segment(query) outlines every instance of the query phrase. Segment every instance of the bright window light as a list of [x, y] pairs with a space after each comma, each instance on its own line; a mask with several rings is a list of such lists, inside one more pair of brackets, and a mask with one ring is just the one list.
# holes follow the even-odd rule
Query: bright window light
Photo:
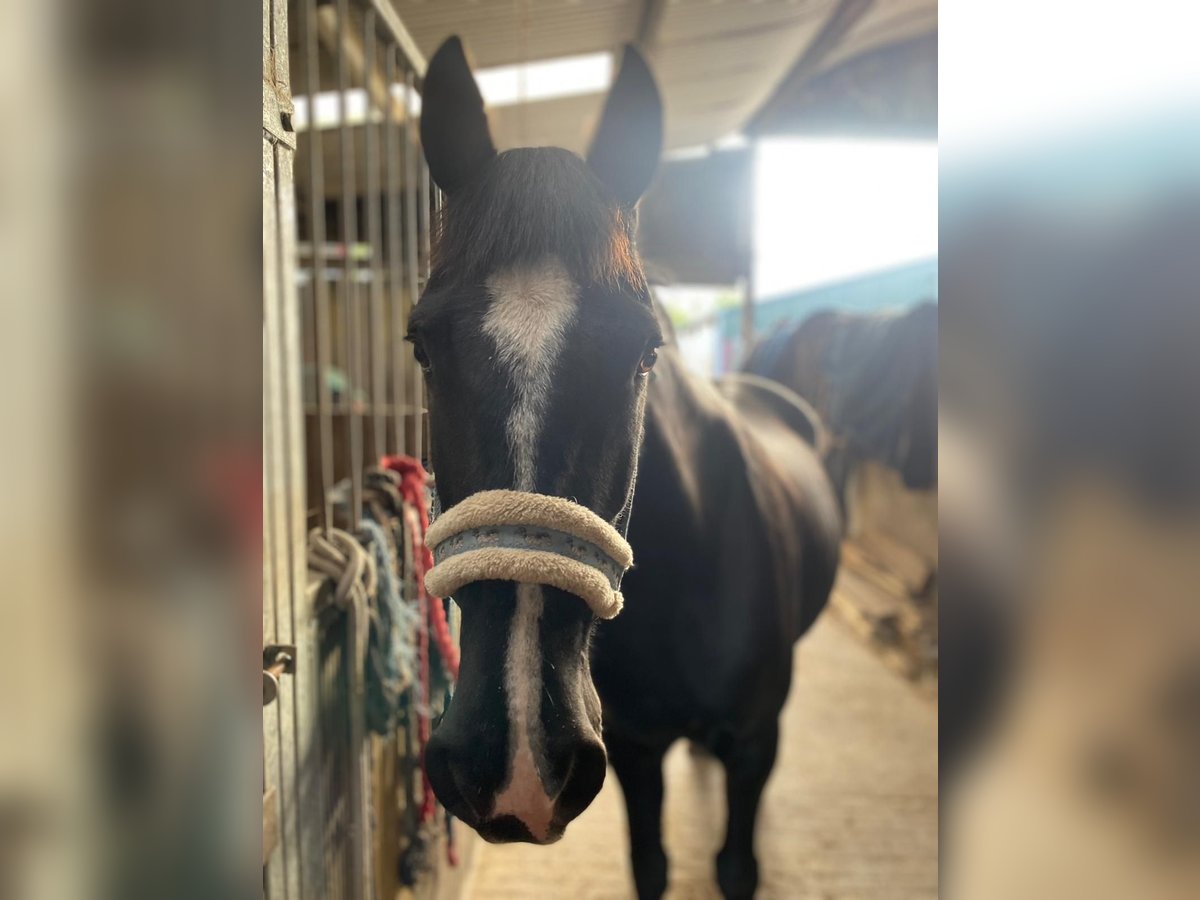
[[[314, 118], [317, 129], [325, 129], [337, 126], [339, 121], [339, 95], [337, 91], [327, 91], [316, 95], [315, 102], [311, 105], [316, 115], [310, 114], [310, 105], [308, 96], [299, 96], [294, 98], [293, 126], [298, 131], [306, 130]], [[348, 124], [361, 124], [367, 119], [367, 98], [366, 91], [362, 89], [350, 89], [345, 96], [345, 117]], [[379, 116], [373, 116], [372, 120], [377, 121]]]
[[612, 75], [612, 53], [602, 52], [541, 61], [483, 69], [476, 72], [476, 79], [486, 105], [493, 107], [517, 104], [523, 102], [545, 100], [604, 92], [609, 86]]
[[[604, 92], [608, 89], [612, 76], [612, 53], [603, 52], [528, 63], [482, 69], [474, 73], [487, 107], [495, 107]], [[310, 116], [310, 105], [306, 96], [296, 96], [293, 123], [297, 131], [307, 130], [311, 118], [318, 129], [334, 128], [339, 124], [338, 91], [328, 91], [316, 95], [315, 116]], [[360, 87], [347, 90], [345, 115], [347, 124], [360, 125], [368, 120], [367, 92]], [[391, 85], [391, 94], [402, 104], [408, 91], [404, 84], [399, 83]], [[420, 96], [414, 92], [407, 102], [412, 115], [420, 114]], [[380, 122], [383, 116], [376, 110], [370, 110], [369, 121]]]
[[663, 155], [664, 160], [669, 162], [693, 160], [705, 158], [710, 154], [711, 150], [709, 146], [705, 145], [694, 145], [686, 147], [666, 150]]
[[761, 298], [937, 255], [937, 216], [938, 160], [936, 142], [916, 142], [812, 139], [763, 141], [757, 149], [755, 179], [755, 293]]
[[955, 0], [940, 4], [938, 12], [943, 33], [955, 36], [939, 43], [939, 70], [955, 76], [939, 79], [939, 136], [948, 157], [960, 153], [994, 152], [1006, 146], [1051, 141], [1077, 131], [1139, 115], [1154, 107], [1192, 109], [1200, 98], [1200, 4], [1170, 0], [1143, 0], [1134, 4], [1112, 0], [1009, 0], [1002, 4]]

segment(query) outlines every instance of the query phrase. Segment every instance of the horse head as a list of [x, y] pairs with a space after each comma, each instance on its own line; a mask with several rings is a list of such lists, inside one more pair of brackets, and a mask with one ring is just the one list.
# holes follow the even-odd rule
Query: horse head
[[450, 38], [430, 61], [424, 87], [420, 134], [431, 176], [445, 195], [428, 284], [411, 316], [408, 336], [427, 382], [431, 457], [444, 514], [429, 535], [455, 532], [436, 548], [466, 552], [435, 567], [429, 583], [450, 586], [462, 613], [460, 677], [451, 704], [426, 749], [426, 767], [435, 792], [447, 809], [491, 841], [553, 842], [598, 793], [607, 770], [599, 701], [589, 669], [590, 640], [598, 618], [619, 609], [619, 570], [630, 563], [619, 531], [627, 520], [641, 441], [648, 374], [662, 339], [635, 244], [636, 204], [654, 174], [662, 144], [662, 106], [651, 74], [636, 51], [627, 47], [586, 160], [560, 148], [494, 149], [480, 94], [458, 38]]

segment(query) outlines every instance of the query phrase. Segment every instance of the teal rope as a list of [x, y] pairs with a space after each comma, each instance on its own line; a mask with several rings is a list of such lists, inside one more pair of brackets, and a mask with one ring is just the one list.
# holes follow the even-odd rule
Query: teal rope
[[387, 736], [394, 727], [395, 716], [404, 692], [414, 682], [417, 665], [416, 632], [420, 618], [415, 607], [403, 601], [397, 564], [383, 528], [372, 519], [366, 518], [360, 524], [360, 540], [375, 560], [378, 580], [376, 602], [372, 611], [366, 677], [366, 720], [368, 728], [378, 734]]

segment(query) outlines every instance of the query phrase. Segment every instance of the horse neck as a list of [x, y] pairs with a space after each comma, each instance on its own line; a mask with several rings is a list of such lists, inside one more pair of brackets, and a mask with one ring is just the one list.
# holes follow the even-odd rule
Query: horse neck
[[[668, 344], [661, 352], [648, 393], [645, 424], [646, 437], [639, 467], [638, 497], [652, 497], [653, 507], [664, 516], [686, 516], [688, 521], [700, 523], [704, 519], [706, 503], [711, 503], [714, 492], [711, 485], [704, 485], [705, 458], [728, 446], [732, 430], [728, 405], [708, 380], [688, 371], [676, 348]], [[645, 503], [635, 498], [635, 508], [645, 509]]]

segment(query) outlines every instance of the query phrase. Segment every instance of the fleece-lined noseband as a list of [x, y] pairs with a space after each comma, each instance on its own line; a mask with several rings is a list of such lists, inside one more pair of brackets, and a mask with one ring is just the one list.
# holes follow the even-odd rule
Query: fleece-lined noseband
[[446, 597], [468, 583], [486, 580], [500, 580], [549, 585], [582, 597], [600, 618], [611, 619], [622, 609], [621, 578], [632, 564], [632, 549], [617, 529], [589, 509], [564, 498], [511, 490], [491, 490], [474, 494], [441, 515], [430, 527], [425, 540], [437, 563], [425, 576], [425, 585], [432, 595]]

